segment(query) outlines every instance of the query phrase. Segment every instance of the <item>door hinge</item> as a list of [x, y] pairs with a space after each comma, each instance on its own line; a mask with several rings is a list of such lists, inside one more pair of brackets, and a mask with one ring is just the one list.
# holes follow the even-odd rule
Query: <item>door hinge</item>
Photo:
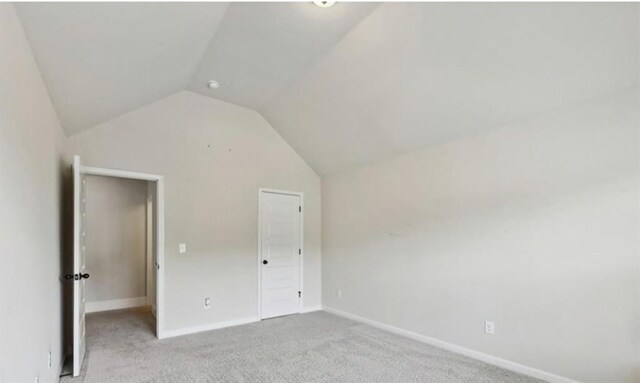
[[301, 296], [301, 291], [298, 291], [298, 295], [300, 299]]
[[302, 212], [302, 209], [300, 205], [299, 208], [299, 212]]
[[299, 256], [301, 253], [301, 249], [299, 249]]

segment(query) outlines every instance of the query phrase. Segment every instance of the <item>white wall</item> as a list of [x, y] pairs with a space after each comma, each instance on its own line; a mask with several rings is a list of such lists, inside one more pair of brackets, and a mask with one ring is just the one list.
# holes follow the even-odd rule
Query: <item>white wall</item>
[[[58, 120], [17, 16], [12, 4], [0, 3], [0, 262], [0, 382], [33, 382], [37, 376], [41, 382], [57, 381], [62, 356], [61, 333], [61, 284], [60, 280], [61, 238], [60, 211], [61, 189], [61, 148], [64, 138]], [[48, 367], [48, 351], [52, 352], [52, 366]]]
[[[323, 228], [323, 305], [584, 382], [639, 382], [640, 368], [639, 149], [639, 102], [637, 90], [622, 93], [478, 135], [392, 158], [354, 170], [323, 178], [322, 202]], [[495, 336], [483, 335], [483, 320], [496, 321]], [[336, 290], [341, 289], [343, 298], [337, 298]]]
[[87, 238], [86, 265], [90, 278], [86, 285], [86, 297], [88, 308], [95, 307], [97, 302], [146, 297], [146, 218], [147, 182], [143, 181], [119, 178], [98, 176], [86, 176], [86, 210]]
[[[320, 179], [257, 112], [188, 92], [183, 91], [69, 138], [67, 149], [68, 160], [74, 154], [79, 154], [86, 165], [165, 175], [165, 330], [182, 329], [226, 321], [257, 318], [257, 237], [258, 187], [265, 187], [304, 192], [305, 202], [305, 226], [304, 285], [305, 307], [310, 308], [320, 305]], [[178, 243], [187, 243], [187, 254], [178, 254]], [[211, 297], [212, 308], [204, 310], [204, 297]]]

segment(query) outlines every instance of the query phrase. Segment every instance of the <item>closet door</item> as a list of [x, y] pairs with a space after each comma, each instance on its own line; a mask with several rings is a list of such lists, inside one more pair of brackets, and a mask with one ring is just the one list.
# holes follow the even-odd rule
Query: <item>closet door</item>
[[301, 295], [300, 274], [300, 266], [302, 250], [301, 241], [301, 202], [299, 196], [267, 192], [262, 191], [260, 197], [260, 214], [261, 220], [260, 227], [261, 257], [259, 266], [261, 270], [261, 319], [293, 314], [300, 312]]

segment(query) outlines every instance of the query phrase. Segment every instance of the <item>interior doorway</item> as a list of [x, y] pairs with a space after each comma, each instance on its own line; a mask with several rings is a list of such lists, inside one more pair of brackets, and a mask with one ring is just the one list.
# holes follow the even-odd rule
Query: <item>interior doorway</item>
[[[86, 347], [86, 313], [149, 305], [155, 318], [154, 332], [157, 338], [162, 338], [164, 290], [164, 272], [163, 268], [164, 252], [164, 185], [163, 176], [120, 170], [83, 166], [79, 156], [74, 156], [73, 168], [73, 273], [64, 276], [73, 282], [73, 377], [80, 374]], [[128, 192], [123, 195], [118, 190]]]
[[86, 296], [85, 307], [87, 313], [93, 313], [138, 307], [143, 307], [155, 310], [154, 298], [155, 294], [153, 262], [153, 207], [150, 181], [104, 176], [88, 175], [83, 178], [86, 192], [85, 215], [86, 225], [86, 269], [91, 276], [86, 285]]

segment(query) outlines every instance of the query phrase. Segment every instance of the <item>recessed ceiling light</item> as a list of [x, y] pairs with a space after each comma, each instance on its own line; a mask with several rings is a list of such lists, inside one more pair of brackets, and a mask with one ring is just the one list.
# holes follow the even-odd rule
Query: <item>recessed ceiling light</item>
[[208, 88], [212, 89], [213, 90], [219, 88], [220, 84], [217, 81], [213, 80], [209, 80], [207, 84]]
[[336, 0], [313, 0], [313, 3], [317, 6], [322, 8], [326, 8], [330, 7], [336, 3]]

